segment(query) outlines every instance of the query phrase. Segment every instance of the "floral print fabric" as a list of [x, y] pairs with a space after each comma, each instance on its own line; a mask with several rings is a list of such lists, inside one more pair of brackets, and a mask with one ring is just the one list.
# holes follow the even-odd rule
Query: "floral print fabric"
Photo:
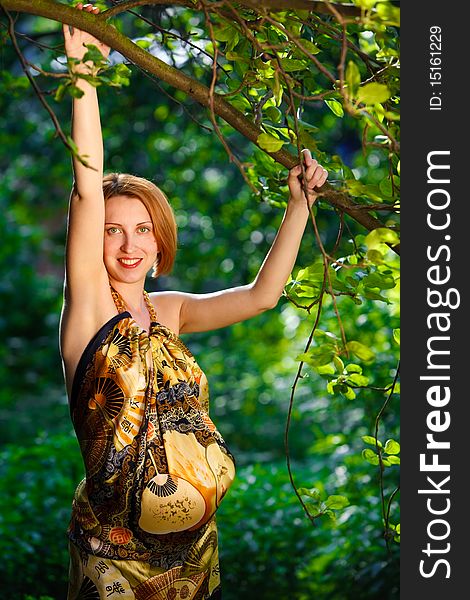
[[83, 457], [86, 476], [75, 492], [69, 533], [71, 553], [69, 600], [116, 598], [147, 600], [182, 598], [200, 600], [220, 598], [220, 583], [215, 512], [235, 476], [234, 458], [208, 415], [208, 387], [206, 377], [188, 349], [174, 333], [154, 320], [148, 332], [139, 327], [120, 301], [117, 306], [121, 312], [104, 325], [86, 349], [77, 368], [71, 395], [71, 416]]

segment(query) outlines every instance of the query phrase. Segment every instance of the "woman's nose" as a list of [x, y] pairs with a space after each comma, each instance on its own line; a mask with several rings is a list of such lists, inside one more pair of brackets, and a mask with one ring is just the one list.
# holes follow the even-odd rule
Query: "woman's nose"
[[134, 239], [132, 235], [125, 235], [123, 241], [121, 248], [122, 251], [128, 253], [132, 252], [135, 248], [135, 243]]

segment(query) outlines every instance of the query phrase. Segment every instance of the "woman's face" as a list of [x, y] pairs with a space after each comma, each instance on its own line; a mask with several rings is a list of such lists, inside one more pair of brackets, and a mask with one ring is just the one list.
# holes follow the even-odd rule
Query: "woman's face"
[[105, 204], [104, 263], [109, 275], [112, 280], [127, 283], [132, 283], [144, 280], [147, 273], [152, 267], [157, 257], [158, 247], [155, 239], [153, 225], [149, 214], [145, 206], [138, 198], [123, 196], [115, 196], [108, 199]]

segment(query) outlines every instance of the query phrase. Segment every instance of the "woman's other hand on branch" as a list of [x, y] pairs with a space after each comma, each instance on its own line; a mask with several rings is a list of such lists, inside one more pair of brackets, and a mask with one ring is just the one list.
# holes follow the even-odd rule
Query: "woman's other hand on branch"
[[[308, 207], [311, 207], [319, 195], [318, 189], [324, 184], [328, 176], [328, 172], [319, 164], [317, 160], [312, 158], [310, 150], [306, 149], [302, 151], [304, 163], [304, 168], [306, 180], [306, 185], [308, 196]], [[301, 165], [298, 165], [289, 170], [288, 183], [290, 195], [289, 200], [289, 205], [303, 206], [307, 209], [307, 199], [305, 195]]]

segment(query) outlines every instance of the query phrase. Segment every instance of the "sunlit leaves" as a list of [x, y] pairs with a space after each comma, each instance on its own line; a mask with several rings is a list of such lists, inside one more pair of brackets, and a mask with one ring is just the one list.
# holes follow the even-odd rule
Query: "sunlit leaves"
[[337, 519], [335, 511], [341, 510], [349, 505], [349, 499], [342, 495], [330, 495], [325, 500], [321, 500], [322, 495], [319, 489], [315, 488], [299, 488], [298, 493], [304, 498], [304, 502], [311, 516], [315, 518], [326, 516], [333, 520]]
[[357, 65], [354, 61], [350, 60], [348, 63], [346, 70], [346, 82], [348, 86], [348, 94], [353, 97], [355, 97], [361, 81], [361, 77], [359, 69]]
[[309, 40], [303, 38], [299, 43], [294, 50], [294, 55], [299, 56], [305, 56], [306, 52], [312, 55], [316, 55], [320, 53], [321, 49], [314, 43], [310, 40]]
[[362, 451], [362, 457], [368, 462], [373, 465], [378, 465], [379, 463], [379, 458], [377, 454], [372, 450], [368, 448]]
[[400, 328], [398, 328], [393, 330], [393, 338], [399, 346], [400, 344]]
[[382, 443], [374, 437], [373, 436], [365, 435], [361, 437], [363, 438], [362, 439], [365, 443], [370, 444], [374, 446], [382, 447]]
[[325, 103], [328, 107], [333, 113], [334, 114], [339, 117], [343, 117], [344, 115], [344, 110], [342, 104], [338, 101], [334, 99], [329, 99], [331, 100], [325, 100]]
[[54, 99], [58, 102], [62, 101], [66, 93], [75, 98], [79, 98], [83, 95], [83, 91], [76, 85], [79, 78], [86, 81], [94, 87], [105, 85], [106, 86], [119, 88], [130, 84], [131, 69], [126, 65], [120, 62], [110, 67], [108, 62], [103, 56], [101, 52], [95, 45], [89, 44], [83, 59], [89, 65], [88, 72], [84, 71], [76, 72], [76, 66], [80, 61], [74, 58], [67, 58], [67, 66], [69, 70], [69, 74], [64, 76], [54, 92]]
[[383, 261], [390, 249], [390, 247], [399, 243], [399, 237], [397, 232], [388, 228], [378, 228], [373, 230], [366, 236], [364, 241], [367, 248], [367, 256], [370, 261], [379, 264]]
[[384, 449], [384, 451], [388, 454], [392, 455], [396, 455], [400, 453], [400, 444], [394, 440], [393, 439], [389, 439], [386, 443]]
[[239, 34], [235, 27], [225, 22], [220, 24], [219, 26], [214, 27], [214, 38], [218, 41], [227, 43], [226, 49], [231, 50], [236, 44], [240, 38]]
[[378, 3], [376, 7], [377, 13], [383, 23], [389, 26], [393, 26], [400, 27], [400, 11], [399, 7], [393, 5], [389, 2], [381, 2], [383, 3]]
[[397, 456], [400, 452], [400, 444], [396, 441], [392, 439], [388, 439], [384, 444], [379, 440], [372, 436], [368, 435], [363, 435], [362, 439], [365, 443], [374, 446], [374, 449], [368, 448], [363, 449], [361, 454], [362, 454], [363, 459], [374, 466], [381, 465], [385, 467], [389, 467], [400, 464], [400, 458]]
[[390, 92], [387, 86], [383, 84], [371, 82], [359, 88], [357, 95], [357, 101], [363, 103], [367, 105], [372, 105], [384, 102], [390, 98]]
[[275, 152], [281, 149], [285, 142], [282, 140], [278, 139], [267, 133], [261, 133], [257, 140], [258, 145], [265, 150], [269, 152]]

